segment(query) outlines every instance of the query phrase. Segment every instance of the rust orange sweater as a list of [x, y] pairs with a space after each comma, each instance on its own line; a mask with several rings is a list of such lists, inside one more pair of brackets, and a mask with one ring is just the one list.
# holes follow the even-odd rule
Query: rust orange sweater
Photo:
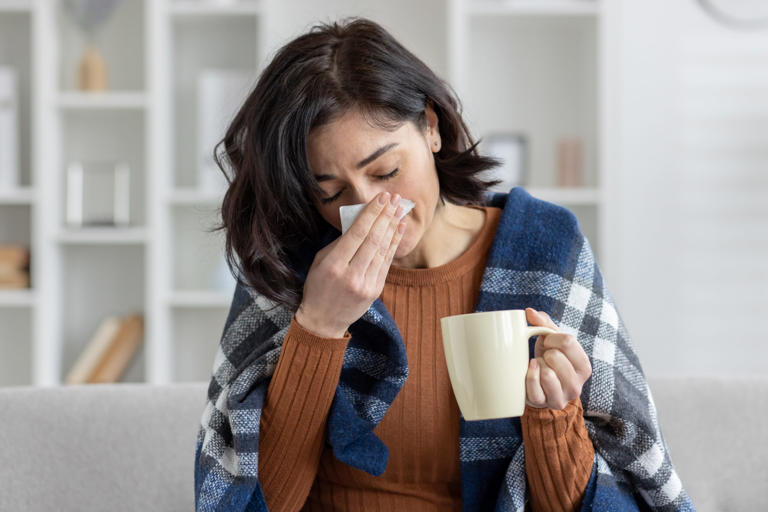
[[[323, 338], [303, 328], [294, 318], [284, 340], [282, 351], [267, 393], [260, 424], [259, 477], [270, 511], [379, 510], [461, 510], [461, 479], [458, 444], [459, 428], [459, 409], [451, 387], [444, 356], [439, 321], [442, 316], [473, 312], [487, 256], [502, 210], [484, 206], [486, 224], [466, 251], [449, 263], [430, 269], [390, 268], [381, 299], [392, 315], [405, 343], [410, 376], [374, 432], [390, 449], [386, 471], [377, 477], [338, 461], [324, 442], [326, 419], [339, 379], [349, 333], [343, 338]], [[533, 511], [577, 510], [591, 472], [594, 451], [586, 432], [580, 401], [576, 399], [561, 411], [526, 407], [522, 422], [527, 474]]]

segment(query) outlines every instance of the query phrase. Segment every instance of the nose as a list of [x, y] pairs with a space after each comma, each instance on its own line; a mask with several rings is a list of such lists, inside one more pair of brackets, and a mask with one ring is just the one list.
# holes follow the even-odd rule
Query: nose
[[384, 187], [378, 186], [359, 186], [352, 188], [352, 192], [353, 204], [359, 204], [364, 203], [366, 204], [377, 197], [379, 193], [387, 191]]

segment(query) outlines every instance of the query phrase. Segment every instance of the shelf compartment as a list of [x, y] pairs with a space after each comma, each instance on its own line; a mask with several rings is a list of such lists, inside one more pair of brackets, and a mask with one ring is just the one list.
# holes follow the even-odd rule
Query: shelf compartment
[[[101, 247], [67, 246], [62, 252], [62, 267], [61, 296], [62, 312], [61, 317], [62, 349], [61, 374], [63, 379], [88, 343], [101, 323], [107, 316], [140, 313], [145, 314], [145, 336], [142, 348], [146, 343], [147, 312], [145, 308], [145, 252], [143, 247]], [[122, 382], [144, 382], [143, 348], [137, 355]]]
[[[172, 110], [170, 119], [172, 123], [171, 134], [173, 149], [173, 175], [172, 186], [181, 188], [200, 187], [206, 184], [201, 182], [199, 169], [213, 165], [211, 158], [215, 143], [222, 139], [226, 129], [224, 125], [232, 119], [258, 77], [257, 71], [259, 56], [260, 38], [258, 17], [216, 17], [194, 16], [173, 19], [171, 41], [171, 86]], [[224, 72], [244, 72], [244, 77], [237, 81], [236, 76], [222, 75], [219, 86], [226, 89], [228, 101], [214, 99], [216, 112], [221, 112], [221, 117], [206, 124], [215, 130], [214, 135], [201, 133], [199, 128], [201, 123], [198, 118], [199, 104], [198, 96], [204, 72], [215, 69]], [[212, 173], [220, 184], [225, 181], [216, 167]], [[230, 50], [238, 47], [236, 53]]]
[[[32, 337], [32, 327], [31, 323], [35, 313], [31, 310], [5, 309], [0, 307], [0, 324], [2, 328], [0, 335], [0, 387], [11, 386], [29, 386], [32, 381], [32, 367], [33, 345], [30, 341]], [[0, 302], [2, 299], [2, 293], [0, 293]]]
[[[580, 230], [589, 241], [595, 258], [599, 259], [601, 252], [601, 244], [598, 236], [600, 228], [598, 224], [599, 220], [600, 212], [598, 207], [594, 205], [582, 205], [566, 205], [565, 207], [575, 214], [578, 220]], [[597, 265], [600, 265], [600, 260]]]
[[[35, 88], [32, 64], [32, 17], [29, 11], [22, 6], [29, 2], [11, 2], [11, 4], [0, 8], [0, 52], [0, 67], [10, 67], [15, 71], [16, 79], [16, 126], [18, 130], [16, 137], [17, 160], [15, 165], [18, 176], [18, 182], [13, 185], [20, 187], [27, 187], [31, 185], [31, 142], [32, 92]], [[4, 195], [4, 191], [0, 191], [0, 202]], [[3, 7], [10, 7], [9, 11], [3, 11]]]
[[208, 233], [221, 219], [215, 208], [198, 206], [176, 206], [171, 209], [172, 255], [172, 264], [173, 272], [172, 289], [178, 292], [194, 292], [202, 290], [232, 294], [235, 281], [226, 264], [224, 254], [225, 241], [223, 231]]
[[146, 225], [146, 182], [145, 169], [147, 160], [145, 153], [145, 112], [130, 110], [115, 111], [93, 110], [65, 110], [60, 117], [62, 136], [62, 147], [60, 164], [61, 192], [60, 216], [62, 229], [71, 227], [64, 224], [67, 210], [67, 166], [73, 162], [126, 162], [130, 169], [130, 185], [129, 224], [132, 228]]
[[[99, 35], [98, 47], [107, 69], [107, 87], [109, 91], [132, 91], [145, 89], [145, 46], [147, 40], [144, 22], [146, 4], [153, 0], [132, 0], [119, 3], [104, 24], [98, 28]], [[75, 25], [69, 14], [61, 3], [56, 3], [59, 52], [59, 88], [64, 91], [78, 90], [78, 72], [81, 59], [86, 46], [85, 37]]]
[[24, 204], [8, 204], [4, 205], [0, 205], [0, 219], [2, 219], [2, 223], [0, 223], [0, 244], [17, 244], [29, 247], [30, 243], [31, 224], [31, 210], [30, 205]]
[[[552, 187], [557, 184], [557, 144], [560, 139], [577, 137], [581, 143], [582, 187], [598, 187], [598, 125], [599, 115], [598, 102], [597, 19], [586, 17], [548, 17], [490, 17], [472, 18], [469, 23], [469, 53], [476, 56], [467, 65], [467, 91], [464, 102], [468, 125], [482, 148], [484, 137], [497, 133], [523, 134], [527, 142], [525, 162], [527, 178], [524, 186], [533, 188]], [[504, 56], [504, 65], [499, 67], [500, 50]], [[474, 78], [493, 76], [494, 80], [482, 80]]]
[[213, 364], [229, 311], [221, 309], [215, 310], [181, 309], [171, 312], [173, 348], [172, 360], [173, 364], [173, 382], [209, 381]]

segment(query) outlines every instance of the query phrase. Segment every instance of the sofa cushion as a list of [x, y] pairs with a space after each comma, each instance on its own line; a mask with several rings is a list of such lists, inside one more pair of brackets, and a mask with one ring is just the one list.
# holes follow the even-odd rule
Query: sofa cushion
[[745, 511], [768, 510], [768, 495], [765, 491], [768, 480], [768, 377], [746, 378], [676, 378], [650, 379], [649, 383], [657, 409], [659, 422], [670, 450], [670, 455], [684, 486], [698, 511]]
[[205, 403], [207, 382], [161, 386], [138, 384], [100, 384], [51, 388], [0, 388], [0, 408], [3, 412], [0, 440], [2, 451], [0, 505], [1, 511], [78, 511], [82, 510], [139, 511], [189, 511], [194, 509], [193, 471], [195, 443], [199, 422]]
[[[0, 389], [0, 409], [4, 415], [0, 428], [0, 446], [2, 450], [0, 506], [1, 511], [99, 510], [122, 511], [188, 511], [194, 508], [193, 472], [195, 442], [208, 385], [204, 382], [158, 386], [146, 384], [104, 384], [50, 388], [18, 387]], [[698, 511], [768, 510], [768, 496], [763, 492], [768, 476], [768, 377], [736, 379], [684, 378], [649, 379], [659, 419], [674, 464]]]

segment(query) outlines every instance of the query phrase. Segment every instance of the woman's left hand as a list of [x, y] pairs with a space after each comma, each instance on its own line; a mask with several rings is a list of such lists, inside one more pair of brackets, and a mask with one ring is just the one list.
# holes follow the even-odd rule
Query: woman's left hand
[[575, 336], [561, 332], [559, 328], [551, 319], [547, 313], [526, 308], [527, 321], [532, 326], [549, 327], [558, 332], [551, 334], [539, 335], [535, 343], [534, 358], [530, 360], [526, 377], [527, 405], [537, 408], [563, 409], [571, 401], [580, 396], [583, 385], [591, 375], [592, 369], [588, 356]]

